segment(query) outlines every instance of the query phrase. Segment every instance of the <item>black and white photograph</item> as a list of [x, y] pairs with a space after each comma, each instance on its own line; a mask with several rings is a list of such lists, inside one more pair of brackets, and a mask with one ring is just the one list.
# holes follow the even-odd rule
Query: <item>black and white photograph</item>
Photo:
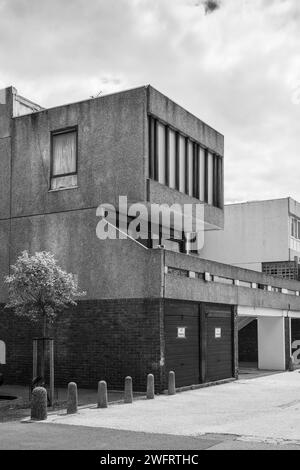
[[[200, 465], [216, 451], [300, 451], [300, 0], [0, 0], [0, 456], [22, 454], [35, 468], [65, 450], [70, 464], [82, 455], [87, 468], [116, 465], [127, 468], [149, 465]], [[49, 457], [34, 457], [33, 451], [46, 451]]]

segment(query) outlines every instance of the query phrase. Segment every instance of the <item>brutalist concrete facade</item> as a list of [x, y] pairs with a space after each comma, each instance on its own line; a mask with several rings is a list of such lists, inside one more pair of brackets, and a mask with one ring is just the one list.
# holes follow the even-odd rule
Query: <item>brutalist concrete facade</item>
[[[152, 115], [194, 139], [223, 158], [224, 148], [224, 137], [150, 86], [124, 92], [50, 109], [39, 109], [28, 101], [28, 114], [16, 116], [15, 105], [18, 95], [12, 87], [2, 92], [0, 103], [0, 296], [1, 309], [0, 339], [6, 342], [7, 354], [5, 369], [7, 380], [17, 383], [27, 383], [31, 381], [32, 339], [38, 332], [38, 326], [14, 317], [13, 313], [3, 309], [8, 296], [3, 278], [20, 252], [26, 249], [31, 253], [43, 250], [52, 251], [64, 269], [78, 275], [80, 287], [88, 292], [86, 299], [78, 303], [78, 307], [65, 312], [54, 328], [56, 359], [56, 384], [62, 386], [70, 380], [76, 380], [79, 386], [94, 387], [99, 379], [107, 379], [110, 388], [121, 388], [125, 375], [133, 375], [136, 389], [144, 390], [147, 373], [155, 373], [157, 391], [166, 388], [167, 363], [166, 349], [165, 308], [169, 301], [187, 302], [199, 306], [199, 316], [202, 305], [216, 304], [232, 307], [232, 376], [237, 376], [237, 305], [269, 309], [289, 309], [300, 310], [300, 285], [278, 280], [281, 288], [295, 292], [290, 295], [269, 290], [274, 284], [272, 278], [245, 270], [203, 261], [196, 256], [168, 252], [163, 249], [147, 249], [130, 240], [99, 240], [96, 235], [97, 218], [96, 210], [100, 203], [111, 203], [117, 208], [119, 195], [126, 195], [129, 203], [196, 203], [200, 201], [150, 179], [149, 172], [148, 116]], [[75, 126], [78, 130], [78, 187], [64, 190], [50, 190], [50, 132]], [[205, 204], [205, 221], [211, 226], [223, 228], [223, 208]], [[231, 285], [219, 283], [217, 277], [232, 280]], [[253, 286], [260, 283], [268, 288], [263, 291]], [[200, 367], [205, 368], [205, 353], [204, 349]], [[239, 281], [249, 284], [248, 288], [239, 285]], [[205, 375], [202, 370], [201, 378], [205, 381]]]

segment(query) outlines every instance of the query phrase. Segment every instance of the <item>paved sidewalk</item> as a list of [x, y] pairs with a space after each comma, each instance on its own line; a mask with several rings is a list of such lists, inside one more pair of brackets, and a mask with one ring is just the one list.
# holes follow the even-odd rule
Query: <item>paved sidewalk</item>
[[57, 414], [49, 415], [48, 423], [106, 428], [142, 432], [192, 436], [214, 434], [245, 436], [252, 441], [260, 441], [270, 443], [280, 443], [287, 440], [300, 444], [300, 376], [299, 371], [262, 377], [251, 380], [242, 380], [218, 386], [180, 393], [174, 396], [159, 396], [152, 400], [139, 400], [129, 405], [113, 405], [104, 410], [93, 407], [82, 409], [75, 415]]

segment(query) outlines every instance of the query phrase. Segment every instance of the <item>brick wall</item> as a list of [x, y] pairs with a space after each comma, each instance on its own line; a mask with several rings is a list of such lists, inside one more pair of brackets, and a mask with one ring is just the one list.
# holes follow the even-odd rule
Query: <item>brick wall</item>
[[[106, 380], [110, 389], [122, 389], [126, 375], [132, 376], [135, 391], [145, 391], [147, 373], [154, 373], [157, 391], [165, 388], [164, 368], [160, 365], [161, 355], [161, 344], [163, 323], [162, 318], [163, 312], [161, 300], [92, 300], [79, 302], [78, 306], [67, 310], [56, 322], [55, 326], [49, 333], [55, 338], [55, 384], [59, 387], [65, 387], [68, 382], [73, 380], [81, 387], [89, 387], [96, 388], [98, 380]], [[32, 378], [32, 339], [36, 336], [40, 336], [40, 325], [34, 324], [23, 318], [18, 317], [1, 306], [0, 311], [0, 339], [6, 342], [7, 354], [7, 364], [0, 366], [5, 375], [5, 383], [22, 384], [29, 384]]]

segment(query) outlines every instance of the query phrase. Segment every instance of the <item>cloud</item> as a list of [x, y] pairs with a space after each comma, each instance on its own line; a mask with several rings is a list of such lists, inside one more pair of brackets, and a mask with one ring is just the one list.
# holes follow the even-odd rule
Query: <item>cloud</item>
[[300, 187], [298, 182], [300, 137], [299, 101], [300, 61], [299, 49], [300, 33], [300, 2], [291, 0], [224, 0], [213, 14], [205, 14], [204, 4], [197, 8], [195, 0], [106, 0], [73, 0], [69, 2], [61, 0], [0, 0], [0, 86], [15, 84], [21, 94], [47, 107], [84, 99], [95, 95], [150, 83], [225, 135], [225, 197], [227, 201], [279, 197], [290, 195], [300, 201]]

